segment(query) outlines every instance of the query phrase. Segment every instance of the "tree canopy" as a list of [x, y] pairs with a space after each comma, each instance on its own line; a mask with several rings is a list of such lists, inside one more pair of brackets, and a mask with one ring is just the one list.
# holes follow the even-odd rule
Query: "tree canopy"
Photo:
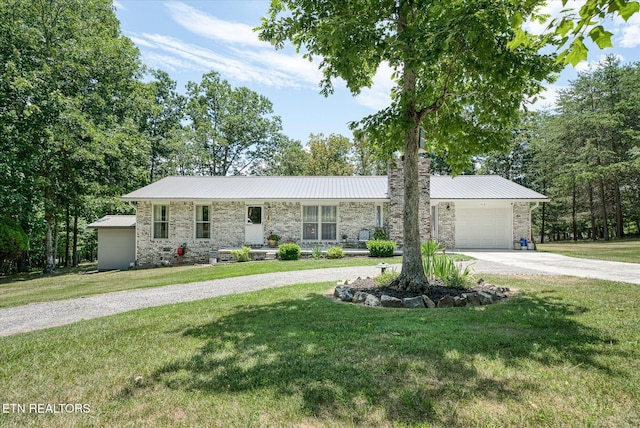
[[388, 153], [402, 149], [405, 175], [403, 266], [397, 285], [402, 288], [423, 289], [427, 283], [422, 267], [418, 229], [418, 173], [417, 164], [419, 133], [421, 128], [426, 131], [428, 147], [443, 156], [456, 173], [469, 163], [471, 156], [494, 149], [507, 147], [509, 139], [508, 130], [518, 117], [518, 111], [528, 97], [538, 93], [554, 68], [555, 57], [538, 52], [545, 39], [521, 31], [519, 35], [528, 41], [517, 46], [509, 42], [515, 37], [514, 22], [533, 15], [537, 2], [515, 0], [496, 2], [481, 0], [426, 1], [412, 0], [321, 2], [310, 0], [272, 0], [269, 14], [262, 22], [260, 37], [281, 48], [288, 40], [309, 57], [319, 57], [323, 78], [320, 91], [327, 96], [333, 91], [333, 81], [340, 77], [354, 94], [371, 85], [373, 76], [383, 63], [395, 70], [391, 106], [357, 123], [371, 141]]

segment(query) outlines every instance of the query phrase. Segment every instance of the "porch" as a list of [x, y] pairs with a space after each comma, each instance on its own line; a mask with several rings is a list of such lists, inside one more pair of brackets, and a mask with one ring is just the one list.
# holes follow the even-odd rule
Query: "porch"
[[[249, 255], [251, 260], [276, 260], [277, 258], [278, 248], [261, 246], [263, 247], [256, 246], [251, 248]], [[217, 261], [230, 261], [236, 259], [231, 253], [232, 250], [239, 250], [241, 247], [226, 247], [218, 250]], [[345, 257], [365, 257], [369, 256], [369, 250], [365, 248], [347, 248], [343, 247]], [[309, 247], [303, 247], [301, 250], [300, 259], [313, 258], [313, 249]], [[402, 250], [395, 250], [394, 255], [402, 255]], [[322, 253], [323, 257], [326, 257], [326, 252], [327, 248], [323, 248]]]

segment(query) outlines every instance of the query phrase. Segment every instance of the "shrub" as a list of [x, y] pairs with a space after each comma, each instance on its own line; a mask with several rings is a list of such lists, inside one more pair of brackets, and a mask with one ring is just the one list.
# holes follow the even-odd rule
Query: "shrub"
[[463, 268], [461, 264], [457, 264], [449, 257], [443, 254], [438, 254], [433, 257], [433, 273], [436, 278], [442, 280], [446, 286], [454, 288], [464, 288], [470, 283], [472, 274], [470, 266]]
[[294, 243], [286, 243], [279, 246], [278, 251], [278, 256], [280, 260], [296, 260], [299, 258], [301, 250], [300, 246]]
[[385, 240], [387, 239], [386, 234], [383, 228], [376, 228], [373, 234], [373, 240]]
[[426, 277], [429, 279], [434, 279], [434, 263], [436, 255], [443, 253], [444, 250], [437, 241], [429, 240], [429, 241], [421, 243], [421, 251], [423, 258], [423, 265]]
[[344, 252], [342, 248], [338, 246], [334, 246], [327, 249], [326, 254], [327, 258], [332, 259], [344, 258]]
[[382, 240], [369, 240], [366, 244], [371, 256], [374, 257], [392, 257], [397, 245], [392, 241]]
[[236, 257], [237, 261], [240, 262], [244, 262], [249, 261], [249, 255], [251, 248], [246, 246], [242, 246], [242, 248], [237, 250], [231, 250], [231, 254]]
[[314, 259], [318, 260], [322, 258], [322, 247], [318, 245], [312, 247], [312, 255]]
[[374, 280], [377, 287], [383, 287], [387, 286], [394, 280], [399, 276], [399, 273], [397, 272], [395, 267], [389, 272], [385, 272], [385, 273], [378, 276]]

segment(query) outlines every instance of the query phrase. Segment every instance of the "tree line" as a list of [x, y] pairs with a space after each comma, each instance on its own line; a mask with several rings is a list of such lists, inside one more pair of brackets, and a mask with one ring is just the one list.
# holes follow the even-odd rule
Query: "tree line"
[[79, 261], [96, 257], [96, 234], [86, 229], [87, 224], [107, 214], [132, 214], [134, 209], [118, 197], [168, 175], [229, 175], [238, 174], [339, 175], [379, 173], [364, 145], [360, 144], [357, 154], [348, 138], [338, 135], [312, 134], [306, 146], [283, 135], [280, 118], [274, 113], [271, 100], [245, 87], [233, 87], [216, 72], [205, 73], [200, 82], [189, 82], [183, 92], [165, 71], [148, 69], [141, 63], [139, 52], [130, 40], [122, 35], [111, 0], [22, 1], [5, 0], [0, 3], [0, 61], [4, 66], [0, 70], [0, 268], [5, 272], [41, 267], [49, 273], [57, 266], [76, 266]]
[[608, 55], [595, 69], [582, 73], [565, 89], [560, 91], [556, 110], [526, 114], [519, 127], [513, 131], [514, 143], [509, 153], [494, 153], [476, 160], [481, 164], [479, 172], [499, 174], [547, 195], [551, 200], [533, 213], [540, 241], [568, 239], [611, 239], [640, 234], [640, 120], [640, 63], [622, 65], [619, 59]]

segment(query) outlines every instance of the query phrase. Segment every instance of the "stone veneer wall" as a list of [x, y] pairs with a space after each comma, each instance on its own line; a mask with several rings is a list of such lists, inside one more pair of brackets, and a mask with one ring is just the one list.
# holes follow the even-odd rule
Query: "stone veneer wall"
[[300, 244], [302, 227], [301, 220], [302, 210], [300, 202], [270, 202], [265, 205], [264, 223], [265, 229], [265, 240], [271, 230], [281, 236], [281, 243], [285, 241], [292, 241]]
[[[389, 227], [389, 239], [395, 241], [400, 249], [403, 244], [403, 225], [404, 195], [404, 184], [402, 160], [389, 161], [388, 170], [388, 182], [390, 199], [389, 212], [387, 219]], [[430, 179], [429, 168], [430, 160], [425, 158], [418, 158], [418, 177], [420, 190], [419, 213], [419, 231], [421, 243], [431, 239], [431, 229], [430, 188]]]
[[372, 202], [341, 202], [338, 207], [338, 233], [337, 240], [341, 239], [342, 234], [347, 234], [348, 238], [358, 240], [360, 229], [369, 229], [371, 237], [375, 229], [376, 217], [376, 203]]
[[528, 202], [517, 202], [513, 204], [512, 216], [513, 214], [513, 238], [514, 242], [524, 238], [530, 241], [531, 237], [531, 204]]
[[[136, 244], [137, 263], [141, 266], [153, 266], [167, 262], [171, 264], [182, 263], [205, 263], [212, 257], [217, 257], [219, 248], [240, 247], [245, 241], [245, 214], [246, 206], [244, 202], [215, 202], [211, 204], [211, 240], [195, 240], [195, 206], [203, 204], [191, 202], [173, 202], [157, 205], [169, 205], [169, 239], [152, 239], [152, 214], [153, 204], [149, 202], [138, 202], [136, 217]], [[264, 206], [264, 240], [271, 230], [282, 237], [282, 242], [291, 241], [305, 245], [313, 245], [315, 241], [302, 241], [302, 205], [298, 202], [266, 202]], [[375, 229], [375, 202], [341, 202], [338, 206], [338, 228], [336, 241], [322, 244], [339, 244], [342, 233], [347, 233], [350, 239], [357, 239], [359, 231], [363, 228]], [[184, 256], [178, 258], [176, 254], [178, 247], [187, 242], [187, 250]], [[382, 208], [385, 219], [388, 214], [388, 204], [384, 203]]]
[[455, 202], [439, 202], [437, 206], [438, 214], [438, 242], [447, 249], [451, 249], [455, 248]]

